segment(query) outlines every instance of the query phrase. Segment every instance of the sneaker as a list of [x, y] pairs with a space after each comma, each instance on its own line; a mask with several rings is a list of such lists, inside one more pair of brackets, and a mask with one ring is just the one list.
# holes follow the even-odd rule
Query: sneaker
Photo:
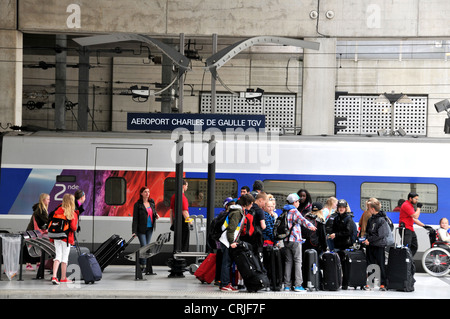
[[231, 283], [226, 286], [220, 288], [221, 291], [226, 292], [239, 292], [239, 290], [235, 288], [231, 285]]
[[284, 291], [287, 292], [288, 292], [292, 289], [289, 287], [284, 287]]
[[60, 283], [73, 283], [73, 281], [67, 278], [60, 280]]
[[371, 290], [370, 289], [369, 285], [365, 285], [362, 289], [367, 291]]
[[54, 277], [53, 276], [51, 280], [54, 286], [55, 285], [59, 285], [60, 284], [58, 279]]
[[32, 265], [31, 264], [27, 264], [26, 266], [26, 270], [31, 271], [35, 270], [34, 269]]
[[306, 292], [306, 290], [301, 286], [296, 286], [295, 288], [294, 286], [294, 291], [297, 292]]
[[379, 290], [382, 291], [386, 291], [386, 289], [384, 285], [380, 285], [380, 286]]

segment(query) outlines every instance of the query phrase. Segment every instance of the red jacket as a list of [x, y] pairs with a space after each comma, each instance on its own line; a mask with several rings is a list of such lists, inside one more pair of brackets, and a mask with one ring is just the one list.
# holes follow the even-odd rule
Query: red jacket
[[[78, 226], [78, 212], [76, 211], [75, 210], [74, 217], [72, 220], [68, 220], [70, 221], [70, 231], [68, 237], [68, 239], [60, 239], [66, 242], [68, 241], [69, 244], [73, 245], [75, 244], [74, 237], [74, 232], [77, 230]], [[64, 214], [64, 211], [62, 207], [60, 206], [55, 212], [55, 214]]]

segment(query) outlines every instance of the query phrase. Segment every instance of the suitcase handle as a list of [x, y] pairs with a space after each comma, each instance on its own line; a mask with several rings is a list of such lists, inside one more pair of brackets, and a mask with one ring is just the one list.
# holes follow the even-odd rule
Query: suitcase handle
[[397, 227], [398, 232], [395, 231], [394, 237], [395, 235], [394, 242], [397, 243], [397, 232], [399, 236], [400, 234], [400, 230], [402, 230], [401, 241], [401, 245], [403, 248], [404, 244], [404, 236], [405, 228], [407, 227], [399, 227], [401, 226]]

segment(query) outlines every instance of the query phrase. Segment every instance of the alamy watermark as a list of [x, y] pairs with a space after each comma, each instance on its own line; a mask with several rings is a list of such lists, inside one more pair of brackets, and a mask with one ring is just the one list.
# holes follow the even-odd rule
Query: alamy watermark
[[278, 167], [279, 163], [279, 133], [275, 133], [258, 131], [252, 128], [244, 129], [239, 128], [235, 129], [228, 129], [224, 131], [218, 129], [212, 128], [202, 131], [199, 129], [192, 132], [184, 128], [180, 128], [173, 131], [170, 138], [175, 142], [172, 149], [171, 156], [174, 163], [181, 161], [186, 164], [208, 164], [215, 160], [216, 165], [229, 165], [250, 164], [260, 168], [269, 167]]

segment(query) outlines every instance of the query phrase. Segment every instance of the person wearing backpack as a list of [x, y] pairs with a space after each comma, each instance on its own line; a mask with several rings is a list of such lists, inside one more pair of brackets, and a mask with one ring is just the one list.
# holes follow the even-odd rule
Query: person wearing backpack
[[284, 279], [284, 291], [290, 291], [292, 282], [291, 281], [292, 267], [295, 267], [294, 291], [299, 292], [304, 292], [305, 290], [302, 286], [303, 282], [302, 267], [302, 243], [304, 242], [301, 231], [301, 225], [302, 225], [313, 231], [316, 231], [316, 227], [306, 220], [298, 210], [300, 203], [300, 198], [296, 192], [287, 196], [287, 204], [283, 207], [283, 211], [287, 211], [287, 220], [290, 233], [284, 240], [284, 244], [286, 256]]
[[380, 290], [385, 292], [386, 277], [385, 249], [388, 243], [388, 240], [390, 229], [386, 219], [386, 214], [381, 209], [381, 204], [377, 198], [370, 198], [367, 204], [367, 210], [371, 215], [367, 223], [366, 232], [366, 239], [362, 242], [366, 247], [366, 254], [367, 264], [377, 264], [380, 268]]
[[249, 194], [245, 194], [241, 196], [236, 205], [230, 205], [229, 212], [224, 225], [224, 235], [220, 238], [220, 242], [222, 253], [221, 281], [220, 286], [221, 292], [238, 292], [240, 291], [231, 285], [230, 276], [231, 265], [232, 261], [231, 257], [230, 250], [236, 248], [240, 240], [240, 232], [244, 217], [244, 211], [250, 209], [253, 204], [254, 200], [253, 196]]
[[[66, 277], [68, 258], [70, 251], [70, 245], [74, 245], [74, 233], [77, 229], [78, 225], [78, 215], [75, 209], [75, 197], [70, 194], [64, 194], [61, 206], [54, 212], [52, 219], [49, 224], [49, 229], [56, 219], [65, 220], [68, 226], [68, 228], [60, 238], [54, 238], [50, 240], [54, 242], [56, 255], [54, 259], [53, 268], [53, 276], [51, 280], [54, 285], [58, 285], [60, 283], [71, 283], [73, 282]], [[58, 282], [57, 274], [59, 266], [61, 266], [61, 280]]]
[[338, 201], [337, 208], [338, 213], [335, 217], [333, 221], [331, 232], [329, 238], [333, 240], [333, 245], [336, 250], [344, 250], [349, 248], [353, 245], [356, 240], [357, 236], [357, 232], [356, 225], [353, 220], [353, 213], [349, 210], [347, 201], [343, 199]]

